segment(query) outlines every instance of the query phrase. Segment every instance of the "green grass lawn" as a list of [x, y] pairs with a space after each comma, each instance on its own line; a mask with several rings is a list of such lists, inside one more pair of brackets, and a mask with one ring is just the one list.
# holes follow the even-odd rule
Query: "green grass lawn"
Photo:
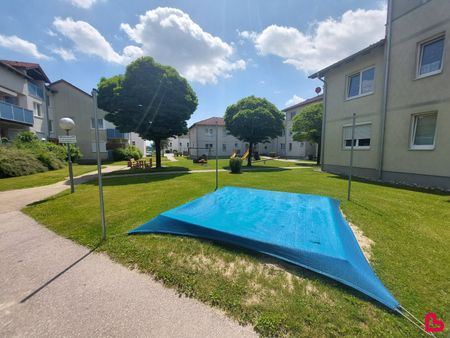
[[[367, 337], [421, 337], [420, 331], [406, 320], [351, 289], [319, 275], [246, 250], [191, 238], [163, 235], [126, 236], [127, 231], [147, 221], [162, 212], [212, 191], [214, 187], [214, 173], [199, 173], [113, 178], [104, 180], [104, 186], [108, 240], [97, 249], [105, 252], [113, 259], [127, 266], [151, 274], [166, 285], [175, 288], [181, 293], [222, 309], [230, 316], [243, 323], [251, 323], [260, 334], [267, 336], [320, 337], [362, 336]], [[221, 186], [228, 185], [331, 196], [340, 200], [342, 209], [349, 220], [360, 228], [373, 242], [371, 264], [382, 281], [402, 305], [422, 319], [426, 312], [435, 312], [446, 323], [446, 336], [450, 325], [450, 195], [404, 189], [361, 182], [353, 182], [352, 202], [346, 201], [347, 181], [336, 176], [307, 169], [297, 170], [251, 172], [235, 175], [225, 172], [219, 173]], [[92, 202], [98, 200], [98, 189], [94, 182], [78, 186], [76, 194], [70, 194], [66, 191], [56, 197], [25, 208], [25, 212], [57, 233], [89, 247], [96, 247], [101, 233], [98, 205]]]
[[[164, 156], [164, 161], [162, 157], [162, 168], [139, 169], [135, 169], [119, 171], [110, 174], [110, 175], [151, 172], [170, 171], [208, 170], [212, 170], [216, 168], [216, 164], [215, 159], [211, 159], [205, 164], [193, 163], [192, 159], [189, 159], [185, 157], [176, 157], [177, 161], [169, 161]], [[313, 161], [301, 161], [295, 162], [276, 160], [261, 160], [259, 161], [254, 161], [251, 170], [264, 169], [272, 169], [284, 167], [297, 167], [314, 166], [317, 164]], [[229, 158], [223, 158], [218, 160], [218, 165], [219, 169], [229, 169]], [[247, 161], [243, 161], [243, 170], [250, 170], [246, 165]], [[155, 158], [153, 158], [153, 167], [156, 162]], [[113, 164], [121, 163], [123, 162], [116, 162]]]
[[[5, 191], [9, 190], [18, 189], [28, 188], [42, 186], [52, 184], [57, 182], [65, 180], [69, 175], [68, 171], [68, 167], [58, 170], [48, 171], [43, 173], [39, 173], [31, 175], [15, 177], [5, 178], [0, 178], [0, 191]], [[81, 175], [88, 172], [95, 171], [98, 167], [95, 165], [83, 165], [73, 164], [73, 172], [74, 176]]]

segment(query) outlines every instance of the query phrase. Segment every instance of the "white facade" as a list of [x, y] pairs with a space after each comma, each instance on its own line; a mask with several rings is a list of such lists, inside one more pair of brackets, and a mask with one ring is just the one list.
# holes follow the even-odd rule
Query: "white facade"
[[48, 138], [52, 134], [49, 130], [49, 122], [52, 118], [47, 112], [45, 83], [49, 81], [38, 65], [34, 64], [27, 64], [17, 63], [6, 61], [0, 61], [0, 136], [10, 139], [13, 139], [18, 132], [29, 130], [35, 132], [39, 138]]

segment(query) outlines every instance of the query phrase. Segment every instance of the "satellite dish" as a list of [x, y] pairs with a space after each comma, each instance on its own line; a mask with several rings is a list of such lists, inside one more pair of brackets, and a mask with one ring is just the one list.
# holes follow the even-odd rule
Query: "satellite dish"
[[315, 90], [316, 93], [319, 94], [320, 94], [320, 93], [322, 90], [322, 88], [320, 87], [316, 87]]

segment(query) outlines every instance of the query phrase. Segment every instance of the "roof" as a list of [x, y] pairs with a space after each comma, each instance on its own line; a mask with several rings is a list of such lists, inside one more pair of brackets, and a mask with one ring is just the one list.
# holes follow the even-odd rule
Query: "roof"
[[315, 73], [310, 75], [309, 78], [313, 79], [316, 78], [321, 77], [326, 73], [331, 70], [338, 67], [343, 64], [351, 62], [357, 57], [360, 56], [365, 55], [371, 52], [372, 50], [385, 44], [385, 39], [383, 39], [379, 41], [353, 54], [327, 67]]
[[45, 82], [45, 83], [49, 83], [50, 81], [49, 79], [39, 64], [18, 61], [6, 60], [0, 60], [0, 62], [13, 68], [20, 71], [21, 70], [25, 70], [26, 74], [27, 75], [32, 78], [36, 80], [41, 80]]
[[281, 111], [286, 112], [292, 109], [296, 109], [297, 108], [306, 106], [320, 101], [323, 101], [323, 94], [320, 94], [315, 97], [307, 99], [303, 101], [288, 107], [285, 108]]
[[190, 128], [200, 125], [205, 126], [215, 126], [216, 124], [219, 126], [225, 126], [225, 123], [224, 118], [220, 117], [212, 117], [207, 119], [199, 121], [193, 124]]
[[88, 96], [91, 97], [91, 94], [90, 94], [86, 92], [69, 82], [63, 79], [61, 79], [51, 83], [48, 87], [51, 87], [57, 84], [62, 83], [66, 84], [75, 89], [83, 94]]

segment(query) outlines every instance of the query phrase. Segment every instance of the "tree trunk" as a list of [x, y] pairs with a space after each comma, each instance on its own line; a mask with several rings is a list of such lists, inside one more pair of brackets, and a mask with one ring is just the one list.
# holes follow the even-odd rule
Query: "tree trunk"
[[251, 163], [252, 159], [253, 147], [253, 143], [250, 142], [249, 145], [249, 151], [247, 166], [252, 166], [252, 161]]
[[321, 144], [319, 141], [318, 145], [317, 160], [317, 165], [320, 165], [321, 161]]
[[154, 140], [155, 145], [156, 161], [156, 168], [161, 168], [161, 140], [157, 139]]

